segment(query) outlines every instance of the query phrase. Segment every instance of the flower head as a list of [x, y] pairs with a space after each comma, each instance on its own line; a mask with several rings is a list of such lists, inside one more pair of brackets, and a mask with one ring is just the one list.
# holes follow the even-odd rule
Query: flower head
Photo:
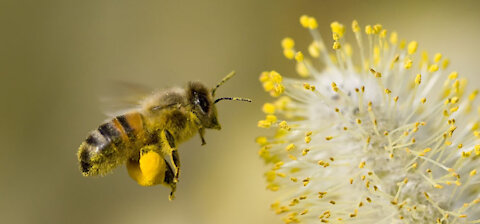
[[371, 223], [480, 223], [480, 179], [476, 169], [480, 166], [479, 120], [472, 107], [478, 91], [466, 93], [466, 80], [459, 77], [456, 72], [447, 72], [449, 61], [438, 53], [431, 57], [426, 53], [419, 54], [417, 41], [399, 41], [397, 33], [389, 33], [380, 25], [369, 25], [362, 29], [356, 20], [351, 26], [356, 40], [357, 50], [345, 40], [346, 27], [336, 21], [331, 24], [333, 44], [328, 51], [317, 28], [316, 19], [303, 15], [299, 21], [312, 35], [313, 41], [308, 48], [310, 59], [296, 49], [293, 39], [287, 38], [282, 41], [285, 57], [294, 61], [301, 79], [283, 77], [276, 72], [263, 72], [260, 79], [266, 91], [277, 98], [274, 102], [265, 104], [263, 108], [267, 118], [258, 122], [259, 127], [274, 129], [272, 136], [260, 136], [256, 141], [261, 147], [259, 154], [271, 168], [266, 173], [267, 189], [278, 192], [279, 199], [270, 206], [287, 223], [298, 222]]

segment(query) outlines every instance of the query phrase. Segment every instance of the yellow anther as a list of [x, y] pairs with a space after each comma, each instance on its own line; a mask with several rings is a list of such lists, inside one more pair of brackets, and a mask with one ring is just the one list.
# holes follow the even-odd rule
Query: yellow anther
[[330, 26], [331, 26], [332, 32], [338, 34], [340, 38], [343, 37], [344, 33], [345, 33], [345, 29], [344, 25], [339, 23], [336, 21], [334, 22], [332, 22]]
[[287, 38], [284, 38], [281, 42], [282, 47], [286, 49], [290, 49], [294, 47], [295, 45], [295, 43], [293, 39], [289, 37], [285, 37]]
[[421, 83], [421, 74], [417, 74], [417, 75], [415, 79], [415, 84], [418, 85]]
[[293, 177], [290, 178], [292, 182], [297, 182], [299, 180], [297, 178]]
[[385, 89], [385, 94], [387, 94], [387, 95], [391, 94], [391, 89], [390, 91], [387, 87], [387, 89]]
[[309, 83], [304, 83], [303, 85], [304, 89], [309, 90], [310, 90], [311, 86]]
[[[387, 35], [387, 31], [388, 30], [384, 29], [380, 31], [379, 35], [381, 38], [385, 38]], [[387, 43], [386, 46], [388, 46]]]
[[265, 71], [266, 72], [262, 72], [259, 78], [260, 82], [264, 83], [265, 82], [268, 80], [269, 80], [269, 72]]
[[308, 19], [308, 28], [311, 29], [316, 29], [318, 26], [318, 24], [315, 18], [311, 17]]
[[428, 69], [430, 73], [431, 72], [435, 72], [438, 71], [439, 67], [437, 64], [433, 64], [431, 65], [430, 65]]
[[255, 140], [256, 143], [262, 146], [266, 145], [267, 143], [268, 145], [268, 141], [266, 137], [264, 136], [259, 136], [261, 137], [257, 137]]
[[401, 40], [399, 46], [399, 48], [403, 50], [406, 46], [406, 41], [405, 40]]
[[303, 156], [307, 155], [310, 150], [310, 149], [307, 148], [307, 149], [302, 150], [302, 156]]
[[340, 35], [336, 33], [334, 33], [333, 32], [332, 37], [334, 41], [338, 41], [340, 39]]
[[308, 178], [306, 178], [303, 180], [302, 181], [305, 187], [306, 186], [307, 186], [310, 181], [310, 178], [306, 177]]
[[297, 62], [299, 63], [296, 63], [296, 70], [298, 74], [302, 77], [308, 77], [310, 74], [310, 72], [306, 66], [305, 63], [301, 62]]
[[450, 109], [450, 111], [451, 113], [456, 112], [459, 108], [459, 106], [457, 106]]
[[468, 99], [470, 100], [468, 101], [474, 101], [476, 97], [478, 94], [479, 90], [475, 90], [470, 94]]
[[307, 144], [311, 142], [311, 137], [309, 136], [307, 136], [304, 138], [305, 142], [306, 144], [307, 142]]
[[427, 100], [426, 100], [425, 96], [424, 98], [420, 98], [422, 99], [420, 100], [422, 104], [425, 104]]
[[262, 111], [267, 114], [274, 114], [275, 112], [275, 108], [274, 104], [270, 103], [265, 103], [262, 108]]
[[306, 15], [302, 15], [300, 18], [300, 24], [303, 26], [301, 27], [308, 28], [309, 22], [309, 17]]
[[450, 99], [450, 103], [452, 104], [456, 104], [459, 100], [459, 98], [457, 97], [453, 97]]
[[474, 169], [468, 174], [471, 176], [477, 175], [475, 174], [477, 173], [476, 169]]
[[336, 50], [340, 49], [341, 48], [341, 44], [337, 41], [336, 40], [333, 44], [333, 49]]
[[268, 121], [264, 120], [260, 120], [260, 122], [259, 120], [257, 126], [261, 128], [267, 128], [271, 127], [272, 123]]
[[377, 24], [373, 26], [373, 31], [375, 34], [379, 34], [382, 29], [382, 25], [381, 24]]
[[285, 130], [290, 130], [291, 129], [288, 125], [286, 121], [283, 121], [279, 123], [279, 127]]
[[397, 97], [394, 97], [394, 102], [397, 102], [399, 98], [399, 96], [395, 96]]
[[324, 138], [328, 141], [329, 141], [334, 138], [332, 136], [328, 136]]
[[415, 53], [417, 49], [418, 45], [419, 44], [415, 41], [411, 41], [408, 45], [408, 50], [407, 48], [408, 54], [410, 54], [411, 55]]
[[436, 63], [440, 62], [441, 58], [442, 58], [442, 54], [440, 53], [436, 53], [434, 56], [434, 62]]
[[457, 79], [458, 77], [458, 72], [454, 71], [455, 72], [451, 72], [448, 77], [448, 79], [453, 80]]
[[285, 48], [283, 51], [284, 56], [288, 59], [293, 59], [295, 55], [295, 51], [293, 49], [289, 48]]
[[404, 63], [404, 68], [406, 69], [410, 69], [412, 67], [413, 61], [412, 60], [407, 58]]
[[364, 168], [366, 164], [366, 163], [367, 162], [363, 161], [359, 164], [358, 168]]
[[336, 92], [338, 92], [339, 88], [337, 86], [335, 82], [332, 82], [331, 86], [333, 91]]
[[443, 186], [439, 184], [435, 184], [434, 187], [435, 188], [439, 189], [443, 189]]
[[358, 20], [353, 20], [352, 25], [352, 31], [356, 33], [359, 32], [360, 32], [360, 27], [357, 21]]
[[291, 151], [295, 149], [297, 147], [293, 144], [288, 144], [290, 145], [287, 145], [286, 149], [285, 147], [286, 151]]
[[365, 33], [368, 35], [374, 34], [372, 33], [374, 32], [373, 29], [371, 25], [367, 25], [365, 28]]
[[442, 63], [442, 69], [446, 69], [448, 66], [450, 62], [449, 59], [445, 59]]
[[398, 36], [397, 31], [396, 33], [395, 31], [391, 33], [390, 36], [390, 42], [392, 45], [396, 45], [398, 42]]
[[303, 53], [299, 51], [295, 54], [295, 60], [298, 62], [302, 62], [304, 59]]
[[277, 117], [274, 115], [268, 114], [270, 115], [267, 115], [265, 120], [271, 123], [273, 123], [277, 121]]

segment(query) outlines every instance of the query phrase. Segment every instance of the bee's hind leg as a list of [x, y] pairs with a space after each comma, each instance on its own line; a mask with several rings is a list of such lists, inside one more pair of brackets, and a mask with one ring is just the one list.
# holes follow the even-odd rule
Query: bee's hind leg
[[162, 151], [166, 160], [169, 161], [174, 171], [174, 175], [173, 182], [178, 182], [178, 179], [180, 171], [180, 160], [177, 148], [176, 147], [175, 140], [172, 134], [167, 130], [163, 130], [163, 131], [161, 135], [161, 141], [163, 142], [162, 147]]
[[171, 191], [169, 196], [169, 200], [173, 200], [175, 197], [176, 186], [175, 175], [173, 172], [172, 168], [169, 166], [167, 166], [167, 168], [165, 171], [164, 180], [164, 184], [170, 187]]

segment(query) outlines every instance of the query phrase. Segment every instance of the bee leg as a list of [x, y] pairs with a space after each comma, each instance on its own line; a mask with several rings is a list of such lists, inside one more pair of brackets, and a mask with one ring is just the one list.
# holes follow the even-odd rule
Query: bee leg
[[178, 151], [175, 144], [175, 140], [173, 136], [169, 131], [165, 129], [160, 136], [162, 144], [162, 151], [166, 160], [170, 162], [171, 163], [168, 164], [172, 166], [175, 173], [173, 181], [178, 183], [178, 179], [180, 170], [180, 164]]
[[199, 130], [199, 134], [201, 139], [201, 143], [202, 141], [201, 145], [205, 145], [206, 143], [204, 136], [205, 132], [205, 129], [204, 128], [200, 128]]
[[169, 196], [169, 200], [173, 200], [175, 197], [176, 185], [175, 176], [173, 172], [173, 169], [169, 166], [168, 165], [165, 171], [164, 180], [164, 184], [170, 187], [171, 191]]
[[173, 162], [176, 167], [176, 171], [175, 180], [178, 181], [178, 179], [180, 172], [180, 163], [178, 151], [177, 149], [176, 149], [172, 151], [172, 156]]

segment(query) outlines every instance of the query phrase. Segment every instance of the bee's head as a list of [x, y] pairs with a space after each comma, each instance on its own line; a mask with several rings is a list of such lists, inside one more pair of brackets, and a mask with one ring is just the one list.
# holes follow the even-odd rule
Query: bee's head
[[189, 102], [193, 105], [193, 109], [195, 113], [199, 119], [203, 127], [213, 129], [222, 129], [218, 121], [217, 115], [217, 111], [211, 93], [205, 85], [199, 82], [190, 82], [187, 89], [187, 94]]
[[222, 85], [228, 80], [235, 75], [235, 72], [231, 72], [216, 85], [216, 87], [212, 88], [211, 91], [204, 85], [198, 82], [193, 82], [189, 83], [188, 90], [188, 98], [190, 103], [194, 106], [194, 110], [196, 114], [199, 118], [204, 128], [221, 129], [219, 122], [218, 124], [217, 112], [215, 104], [220, 101], [225, 100], [244, 101], [251, 102], [251, 100], [246, 98], [230, 97], [222, 97], [214, 100], [215, 93], [218, 87]]

